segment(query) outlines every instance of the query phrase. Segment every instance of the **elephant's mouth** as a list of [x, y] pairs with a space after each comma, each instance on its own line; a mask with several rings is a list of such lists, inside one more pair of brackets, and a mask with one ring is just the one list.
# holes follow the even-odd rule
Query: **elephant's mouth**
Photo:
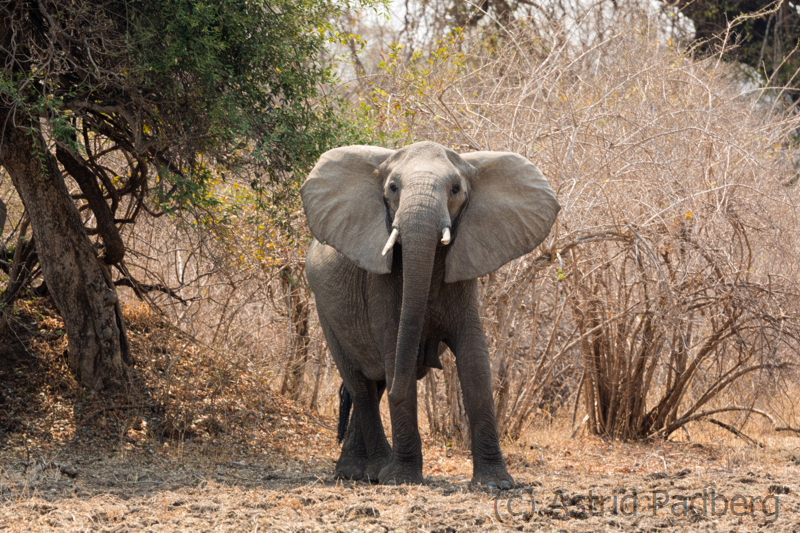
[[[400, 233], [398, 228], [394, 227], [382, 251], [381, 255], [384, 256], [392, 249], [395, 244]], [[450, 227], [445, 227], [442, 231], [441, 239], [440, 242], [445, 246], [449, 244], [451, 240], [451, 234]]]

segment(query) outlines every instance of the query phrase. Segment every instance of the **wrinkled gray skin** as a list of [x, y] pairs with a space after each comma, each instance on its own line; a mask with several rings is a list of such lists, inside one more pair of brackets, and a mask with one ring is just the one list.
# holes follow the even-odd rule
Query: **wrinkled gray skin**
[[[316, 300], [319, 317], [328, 345], [342, 378], [353, 399], [353, 414], [336, 472], [339, 477], [376, 480], [388, 484], [423, 482], [421, 443], [418, 427], [416, 381], [431, 368], [441, 368], [439, 354], [445, 345], [453, 351], [472, 433], [473, 483], [512, 488], [514, 481], [507, 471], [499, 444], [492, 393], [490, 359], [480, 321], [476, 279], [533, 250], [547, 236], [560, 208], [550, 187], [531, 163], [515, 153], [481, 152], [459, 155], [435, 143], [423, 142], [396, 151], [368, 146], [351, 146], [325, 152], [302, 188], [303, 205], [314, 240], [308, 253], [305, 270]], [[394, 447], [387, 442], [380, 419], [379, 402], [385, 380], [388, 392]], [[394, 227], [400, 232], [396, 245], [384, 256], [380, 255]], [[446, 227], [452, 239], [447, 246], [441, 242]]]

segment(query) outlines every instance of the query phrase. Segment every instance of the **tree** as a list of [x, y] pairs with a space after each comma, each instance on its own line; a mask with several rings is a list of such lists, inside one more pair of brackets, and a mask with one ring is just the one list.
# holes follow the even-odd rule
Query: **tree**
[[[728, 58], [746, 64], [770, 81], [771, 86], [800, 88], [800, 79], [797, 75], [800, 64], [800, 11], [786, 0], [680, 0], [677, 5], [683, 14], [691, 19], [695, 26], [695, 38], [703, 49], [711, 49], [727, 31], [729, 23], [733, 23], [730, 41], [739, 44], [734, 48], [729, 48]], [[790, 96], [796, 101], [800, 94], [796, 89]]]
[[[727, 35], [726, 59], [738, 61], [752, 68], [774, 87], [800, 87], [800, 77], [796, 76], [800, 63], [800, 12], [795, 4], [785, 0], [663, 0], [661, 13], [656, 13], [650, 0], [609, 0], [587, 3], [580, 0], [550, 0], [544, 1], [520, 0], [485, 0], [469, 2], [446, 0], [421, 0], [417, 2], [406, 2], [406, 15], [399, 37], [407, 46], [406, 53], [409, 58], [417, 51], [426, 48], [449, 29], [492, 26], [510, 28], [514, 20], [550, 28], [554, 24], [565, 23], [574, 28], [573, 38], [588, 39], [598, 43], [625, 24], [630, 24], [635, 13], [650, 13], [662, 30], [674, 32], [682, 36], [689, 28], [676, 13], [676, 9], [694, 22], [694, 40], [703, 52], [716, 52], [730, 25], [731, 33]], [[502, 31], [496, 36], [502, 39], [508, 32]], [[799, 95], [795, 90], [790, 96], [796, 100]], [[594, 9], [602, 3], [602, 10]]]
[[[200, 210], [214, 203], [213, 180], [234, 173], [247, 174], [254, 188], [264, 191], [273, 186], [268, 200], [278, 204], [293, 191], [295, 177], [332, 144], [345, 141], [353, 128], [337, 118], [335, 102], [320, 92], [333, 78], [331, 67], [317, 60], [332, 34], [330, 22], [341, 13], [342, 6], [323, 0], [151, 0], [0, 0], [0, 164], [8, 173], [24, 205], [34, 235], [17, 261], [25, 261], [27, 274], [38, 260], [46, 287], [64, 318], [69, 342], [69, 361], [81, 383], [95, 390], [124, 383], [131, 357], [115, 285], [125, 284], [140, 292], [147, 289], [132, 278], [125, 266], [125, 246], [120, 232], [132, 227], [139, 216], [160, 216], [184, 209]], [[24, 284], [12, 281], [0, 298], [0, 303], [8, 305]], [[70, 194], [69, 177], [74, 181], [75, 194]]]

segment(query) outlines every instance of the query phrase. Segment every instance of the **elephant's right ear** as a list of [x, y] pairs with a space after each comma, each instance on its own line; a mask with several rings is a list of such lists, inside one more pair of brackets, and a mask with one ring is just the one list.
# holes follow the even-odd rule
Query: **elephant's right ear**
[[395, 151], [371, 146], [350, 146], [330, 150], [323, 154], [309, 175], [301, 190], [303, 205], [311, 232], [319, 242], [330, 245], [360, 267], [374, 273], [383, 274], [391, 272], [392, 254], [380, 255], [389, 236], [386, 226], [386, 209], [383, 198], [383, 181], [377, 169]]

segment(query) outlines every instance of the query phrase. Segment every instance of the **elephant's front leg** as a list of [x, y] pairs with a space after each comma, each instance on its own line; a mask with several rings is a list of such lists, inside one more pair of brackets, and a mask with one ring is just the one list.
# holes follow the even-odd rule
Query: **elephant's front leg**
[[479, 318], [477, 301], [467, 307], [468, 316], [459, 328], [451, 347], [454, 351], [457, 369], [472, 435], [473, 476], [472, 483], [498, 487], [502, 489], [511, 489], [514, 484], [514, 479], [507, 471], [500, 447], [492, 391], [492, 381], [490, 360], [486, 342]]
[[423, 484], [421, 439], [419, 432], [417, 414], [417, 395], [416, 380], [412, 380], [403, 402], [395, 407], [389, 401], [392, 430], [392, 456], [390, 461], [379, 474], [379, 481], [383, 484]]
[[[402, 403], [396, 406], [389, 400], [392, 435], [392, 452], [390, 462], [379, 472], [379, 482], [383, 484], [423, 483], [421, 440], [418, 427], [416, 380], [411, 380]], [[378, 328], [375, 332], [376, 337], [382, 336], [381, 350], [384, 364], [387, 390], [391, 390], [394, 380], [395, 362], [401, 307], [401, 294], [396, 287], [390, 284], [375, 292], [392, 294], [393, 304], [388, 306], [383, 302], [377, 302], [375, 307], [380, 309], [383, 314], [378, 316], [376, 320]], [[379, 281], [392, 283], [384, 278]]]

